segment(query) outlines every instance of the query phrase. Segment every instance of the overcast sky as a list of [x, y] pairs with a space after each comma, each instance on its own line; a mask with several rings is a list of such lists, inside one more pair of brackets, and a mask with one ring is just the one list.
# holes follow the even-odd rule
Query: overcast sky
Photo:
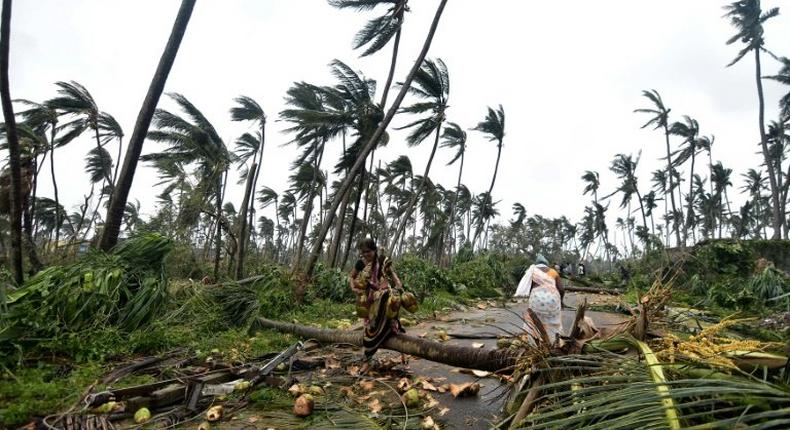
[[[487, 105], [503, 104], [506, 114], [506, 137], [494, 196], [504, 219], [511, 217], [511, 204], [523, 202], [529, 214], [564, 215], [577, 222], [590, 198], [581, 196], [583, 171], [599, 170], [605, 195], [618, 185], [607, 167], [616, 153], [643, 153], [638, 172], [641, 190], [650, 189], [650, 172], [660, 167], [665, 150], [663, 136], [657, 131], [639, 129], [646, 119], [632, 110], [648, 106], [640, 91], [658, 89], [676, 121], [686, 113], [699, 121], [702, 134], [716, 136], [712, 158], [733, 169], [736, 189], [742, 184], [740, 174], [759, 165], [756, 91], [752, 56], [729, 68], [725, 67], [741, 47], [724, 45], [734, 31], [723, 16], [726, 2], [709, 0], [618, 1], [449, 0], [428, 56], [444, 59], [451, 77], [449, 119], [468, 129], [484, 118]], [[260, 184], [281, 192], [287, 187], [288, 166], [297, 155], [277, 118], [286, 91], [295, 80], [331, 85], [328, 63], [336, 57], [383, 85], [390, 59], [390, 47], [371, 57], [361, 58], [350, 48], [354, 34], [374, 14], [335, 10], [323, 0], [199, 0], [164, 91], [183, 93], [211, 120], [228, 146], [249, 127], [228, 120], [233, 98], [243, 93], [261, 102], [270, 119]], [[92, 93], [100, 108], [118, 118], [128, 138], [180, 3], [176, 0], [30, 0], [14, 2], [11, 47], [11, 97], [43, 101], [55, 95], [55, 81], [77, 80]], [[57, 171], [61, 200], [69, 211], [76, 208], [89, 188], [83, 160], [93, 143], [86, 137], [57, 152]], [[403, 80], [421, 46], [439, 0], [412, 0], [404, 26], [396, 80]], [[487, 190], [496, 160], [496, 146], [471, 130], [463, 182], [475, 193]], [[408, 149], [400, 132], [392, 132], [389, 147], [376, 153], [384, 163], [406, 153], [419, 173], [425, 166], [432, 142]], [[790, 56], [790, 7], [766, 24], [766, 46], [778, 55]], [[130, 198], [140, 200], [145, 214], [155, 212], [157, 172], [144, 165], [136, 175]], [[430, 177], [450, 189], [454, 185], [458, 166], [445, 167], [452, 154], [440, 149]], [[777, 100], [789, 90], [772, 81], [764, 81], [768, 120], [777, 118]], [[38, 195], [52, 197], [51, 177], [44, 172]], [[776, 73], [779, 64], [764, 55], [764, 75]], [[325, 158], [324, 168], [331, 168], [339, 151], [339, 141]], [[227, 196], [238, 208], [243, 189], [235, 185]], [[411, 119], [399, 114], [391, 125], [404, 125]], [[763, 8], [786, 5], [779, 1], [763, 0]], [[163, 96], [159, 107], [174, 109], [173, 103]], [[144, 154], [162, 149], [147, 141]], [[739, 204], [744, 200], [731, 190], [730, 196]], [[610, 210], [610, 223], [619, 214]]]

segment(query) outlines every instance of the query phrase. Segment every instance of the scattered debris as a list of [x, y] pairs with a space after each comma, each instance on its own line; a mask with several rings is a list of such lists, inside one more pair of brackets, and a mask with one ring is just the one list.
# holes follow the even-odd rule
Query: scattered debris
[[466, 383], [462, 384], [450, 384], [449, 388], [452, 395], [456, 398], [460, 397], [473, 396], [478, 394], [480, 387], [480, 383]]

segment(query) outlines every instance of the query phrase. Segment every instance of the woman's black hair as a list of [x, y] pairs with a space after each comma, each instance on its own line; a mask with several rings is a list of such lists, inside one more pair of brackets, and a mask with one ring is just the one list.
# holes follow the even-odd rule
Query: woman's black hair
[[362, 239], [359, 243], [359, 249], [362, 250], [368, 250], [377, 251], [377, 247], [375, 241], [371, 238], [364, 238], [366, 239]]

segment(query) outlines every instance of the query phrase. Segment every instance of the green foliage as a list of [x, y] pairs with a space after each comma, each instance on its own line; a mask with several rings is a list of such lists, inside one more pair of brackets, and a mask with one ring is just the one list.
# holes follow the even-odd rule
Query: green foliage
[[208, 292], [218, 302], [222, 309], [225, 317], [233, 326], [246, 326], [255, 316], [264, 316], [268, 318], [276, 318], [292, 308], [295, 301], [294, 293], [295, 282], [283, 267], [272, 265], [263, 265], [261, 269], [260, 279], [243, 285], [232, 283], [226, 284], [211, 288]]
[[503, 257], [495, 254], [483, 254], [468, 262], [459, 264], [451, 268], [450, 273], [450, 278], [456, 285], [459, 289], [465, 291], [466, 296], [477, 297], [496, 297], [500, 296], [499, 290], [512, 293], [516, 284], [513, 280], [511, 274], [512, 270], [508, 268]]
[[195, 256], [195, 252], [190, 246], [183, 244], [176, 244], [167, 257], [165, 263], [168, 275], [174, 278], [181, 279], [193, 279], [198, 280], [203, 278], [207, 274], [212, 272], [202, 265]]
[[790, 291], [790, 278], [782, 272], [770, 266], [765, 268], [762, 272], [752, 277], [748, 285], [749, 290], [755, 295], [761, 299], [766, 300], [772, 299], [780, 296]]
[[95, 365], [85, 366], [75, 369], [54, 365], [40, 364], [34, 367], [18, 369], [13, 373], [5, 368], [0, 376], [0, 428], [16, 428], [28, 422], [31, 416], [46, 413], [57, 410], [75, 401], [81, 393], [73, 387], [85, 387], [96, 380], [104, 370], [101, 366]]
[[753, 251], [748, 247], [737, 241], [712, 241], [698, 247], [695, 251], [695, 263], [692, 267], [693, 271], [707, 277], [724, 276], [730, 276], [745, 277], [752, 273], [754, 265], [755, 257]]
[[145, 234], [130, 239], [120, 245], [110, 255], [94, 250], [75, 263], [63, 266], [51, 266], [27, 280], [23, 287], [8, 295], [8, 318], [0, 327], [0, 340], [20, 342], [57, 338], [61, 333], [78, 333], [112, 326], [124, 331], [131, 331], [148, 323], [164, 309], [167, 299], [167, 280], [164, 275], [163, 260], [170, 248], [170, 241], [165, 237], [154, 234]]
[[395, 270], [402, 282], [406, 290], [414, 293], [421, 302], [433, 294], [438, 291], [454, 292], [454, 284], [447, 272], [428, 261], [412, 255], [405, 255], [396, 265]]
[[315, 271], [315, 277], [313, 285], [309, 292], [310, 296], [310, 301], [315, 298], [322, 298], [338, 302], [345, 302], [353, 299], [353, 293], [349, 287], [347, 275], [338, 268], [328, 268], [321, 264], [317, 264]]

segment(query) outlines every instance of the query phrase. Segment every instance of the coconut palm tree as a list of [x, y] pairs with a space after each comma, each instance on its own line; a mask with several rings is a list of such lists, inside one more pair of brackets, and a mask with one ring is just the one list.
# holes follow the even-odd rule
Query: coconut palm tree
[[143, 145], [152, 119], [185, 32], [196, 0], [182, 0], [167, 43], [161, 56], [147, 93], [140, 110], [131, 136], [116, 187], [109, 205], [99, 248], [108, 252], [117, 242], [121, 227], [128, 197], [134, 177], [138, 161], [142, 153]]
[[[727, 210], [726, 217], [721, 217], [722, 221], [733, 215], [732, 214], [729, 197], [728, 198], [727, 188], [733, 186], [731, 181], [732, 169], [724, 167], [720, 161], [712, 165], [710, 181], [713, 185], [714, 189], [714, 195], [720, 207], [722, 208], [726, 206]], [[719, 227], [719, 235], [721, 238], [721, 226], [722, 222]]]
[[429, 158], [422, 176], [423, 180], [418, 186], [412, 199], [407, 205], [392, 241], [393, 249], [397, 246], [406, 223], [424, 189], [436, 151], [438, 147], [443, 124], [446, 118], [446, 110], [448, 105], [450, 85], [447, 67], [441, 59], [434, 60], [426, 59], [420, 69], [415, 75], [413, 83], [409, 89], [409, 93], [422, 100], [403, 108], [400, 112], [422, 116], [422, 117], [398, 129], [412, 129], [405, 140], [410, 147], [418, 145], [433, 134], [434, 140]]
[[653, 103], [654, 107], [637, 109], [634, 112], [653, 115], [648, 122], [641, 127], [645, 128], [652, 125], [654, 130], [661, 128], [664, 132], [666, 148], [666, 157], [667, 163], [666, 174], [669, 180], [669, 192], [671, 205], [673, 214], [681, 214], [679, 219], [673, 219], [673, 223], [677, 244], [680, 245], [680, 231], [679, 226], [682, 222], [682, 211], [678, 212], [675, 200], [674, 192], [675, 186], [674, 179], [674, 175], [672, 174], [673, 166], [672, 152], [670, 146], [669, 137], [670, 133], [669, 128], [669, 113], [672, 109], [666, 108], [660, 95], [655, 89], [649, 91], [643, 90], [642, 95]]
[[[466, 149], [467, 133], [457, 124], [452, 122], [448, 122], [444, 129], [442, 136], [442, 140], [441, 147], [446, 148], [454, 149], [455, 153], [453, 157], [447, 164], [449, 166], [460, 160], [459, 170], [455, 192], [452, 198], [449, 213], [449, 218], [450, 222], [448, 224], [451, 228], [447, 230], [444, 237], [454, 231], [456, 208], [458, 199], [458, 195], [461, 184], [464, 162], [464, 158]], [[454, 248], [455, 244], [454, 238], [451, 246]], [[439, 259], [443, 257], [440, 254]], [[456, 236], [453, 233], [453, 238]]]
[[[100, 148], [112, 138], [121, 138], [123, 134], [114, 118], [101, 112], [94, 98], [86, 88], [75, 81], [67, 82], [56, 82], [58, 96], [46, 101], [47, 105], [58, 112], [59, 116], [68, 116], [70, 120], [61, 126], [66, 132], [61, 138], [66, 144], [86, 132], [91, 131], [95, 140], [96, 148]], [[104, 180], [109, 188], [113, 188], [112, 171], [105, 172]], [[120, 136], [116, 135], [120, 130]]]
[[494, 173], [487, 193], [490, 198], [496, 180], [505, 131], [505, 113], [501, 104], [497, 110], [488, 107], [488, 113], [485, 119], [476, 126], [473, 130], [483, 132], [489, 140], [497, 143], [497, 156]]
[[[790, 164], [788, 164], [787, 173], [782, 173], [785, 171], [783, 166], [787, 156], [788, 149], [790, 149], [790, 117], [779, 121], [771, 121], [768, 126], [767, 139], [768, 139], [769, 159], [770, 164], [777, 173], [777, 185], [780, 191], [780, 216], [785, 221], [787, 216], [786, 210], [788, 199], [788, 190], [790, 187]], [[786, 222], [783, 225], [785, 237], [788, 235], [788, 226]]]
[[[55, 148], [61, 147], [67, 143], [57, 139], [58, 123], [58, 114], [56, 110], [46, 105], [23, 99], [15, 100], [27, 108], [18, 113], [27, 126], [31, 128], [36, 134], [42, 136], [46, 139], [46, 133], [49, 132], [49, 137], [46, 143], [49, 159], [50, 175], [52, 179], [55, 206], [60, 207], [58, 188], [55, 172]], [[57, 250], [59, 242], [60, 227], [64, 219], [59, 216], [63, 215], [58, 211], [54, 212], [56, 228], [55, 231], [54, 249]]]
[[727, 66], [732, 66], [741, 60], [746, 54], [753, 52], [755, 63], [755, 76], [758, 98], [758, 121], [761, 150], [767, 167], [771, 194], [772, 226], [774, 239], [781, 239], [784, 221], [781, 216], [780, 203], [780, 191], [777, 178], [782, 172], [777, 172], [771, 167], [764, 115], [765, 106], [762, 83], [761, 60], [760, 54], [764, 49], [764, 34], [763, 23], [779, 14], [779, 8], [771, 8], [763, 13], [760, 0], [739, 0], [725, 6], [726, 16], [736, 30], [736, 34], [726, 41], [728, 45], [740, 41], [745, 45]]
[[583, 174], [581, 178], [585, 183], [585, 187], [583, 191], [583, 195], [590, 193], [592, 194], [595, 202], [598, 202], [598, 190], [600, 186], [600, 181], [598, 172], [588, 170]]
[[244, 200], [241, 205], [240, 214], [244, 219], [239, 219], [240, 226], [237, 256], [236, 278], [242, 278], [244, 269], [245, 251], [249, 235], [247, 229], [252, 223], [254, 210], [252, 203], [255, 195], [257, 182], [262, 164], [263, 151], [265, 142], [265, 127], [267, 117], [261, 106], [253, 99], [247, 96], [239, 96], [233, 100], [238, 104], [230, 109], [232, 121], [249, 121], [258, 127], [258, 132], [254, 134], [246, 133], [239, 138], [236, 143], [236, 153], [240, 163], [246, 164], [251, 159], [253, 164], [245, 171], [253, 176], [247, 181], [250, 183], [249, 192], [245, 192]]
[[[768, 190], [767, 183], [767, 179], [763, 176], [762, 171], [751, 168], [746, 173], [741, 175], [744, 178], [745, 182], [741, 188], [742, 192], [748, 193], [751, 199], [752, 207], [749, 211], [754, 210], [754, 217], [757, 221], [756, 230], [756, 236], [760, 238], [760, 229], [764, 230], [764, 226], [760, 225], [761, 221], [764, 217], [762, 205], [764, 198], [762, 192]], [[766, 237], [764, 233], [762, 237]]]
[[[766, 76], [766, 78], [774, 80], [786, 85], [790, 86], [790, 59], [786, 57], [782, 57], [778, 59], [782, 65], [778, 75]], [[781, 116], [784, 120], [790, 119], [790, 91], [780, 99], [779, 105]]]
[[306, 275], [312, 275], [313, 270], [323, 248], [324, 241], [334, 220], [343, 197], [349, 190], [357, 174], [363, 167], [368, 155], [377, 144], [397, 111], [415, 75], [421, 66], [429, 49], [447, 0], [441, 0], [439, 4], [422, 48], [393, 103], [366, 143], [360, 149], [356, 158], [339, 187], [335, 197], [331, 202], [327, 215], [317, 233], [306, 267]]
[[214, 278], [218, 275], [222, 241], [222, 225], [221, 221], [224, 185], [227, 171], [234, 158], [212, 124], [185, 96], [175, 93], [168, 94], [184, 113], [186, 118], [162, 109], [157, 109], [153, 119], [154, 130], [148, 133], [148, 139], [169, 145], [163, 152], [149, 154], [142, 157], [143, 161], [167, 160], [185, 165], [193, 166], [199, 183], [194, 187], [202, 193], [202, 201], [206, 202], [213, 199], [216, 228], [215, 237]]
[[[23, 284], [24, 276], [22, 253], [22, 181], [20, 157], [20, 148], [9, 86], [9, 53], [12, 0], [5, 0], [2, 6], [2, 15], [0, 19], [0, 94], [9, 150], [9, 165], [11, 180], [10, 204], [11, 244], [11, 267], [15, 282], [19, 285]], [[0, 292], [5, 296], [5, 285]]]
[[258, 197], [257, 201], [261, 204], [261, 209], [264, 209], [274, 203], [274, 209], [277, 233], [275, 248], [275, 253], [274, 257], [275, 261], [278, 261], [282, 245], [282, 232], [279, 216], [279, 210], [278, 203], [279, 197], [278, 193], [269, 187], [264, 186], [258, 193]]
[[387, 45], [394, 36], [392, 56], [388, 76], [384, 87], [380, 105], [385, 107], [390, 86], [392, 85], [399, 46], [404, 15], [409, 9], [407, 5], [408, 0], [328, 0], [331, 6], [341, 9], [354, 9], [360, 11], [372, 10], [379, 6], [389, 6], [386, 13], [369, 21], [357, 34], [354, 39], [353, 49], [359, 49], [367, 46], [361, 55], [363, 57], [377, 52]]
[[641, 151], [634, 160], [632, 155], [617, 154], [612, 162], [609, 169], [622, 181], [615, 193], [620, 192], [623, 196], [620, 206], [622, 208], [629, 207], [633, 194], [637, 196], [643, 221], [643, 227], [646, 232], [647, 230], [646, 216], [643, 199], [638, 187], [638, 179], [636, 176], [636, 170], [641, 157]]
[[684, 115], [684, 122], [676, 122], [671, 125], [669, 133], [683, 138], [682, 148], [674, 153], [675, 157], [673, 161], [676, 167], [685, 163], [686, 161], [691, 160], [691, 166], [689, 176], [689, 193], [687, 196], [687, 212], [683, 235], [683, 243], [685, 246], [688, 236], [688, 231], [691, 224], [691, 220], [694, 216], [692, 199], [693, 189], [693, 181], [695, 166], [696, 155], [700, 151], [699, 126], [698, 122], [687, 115]]

